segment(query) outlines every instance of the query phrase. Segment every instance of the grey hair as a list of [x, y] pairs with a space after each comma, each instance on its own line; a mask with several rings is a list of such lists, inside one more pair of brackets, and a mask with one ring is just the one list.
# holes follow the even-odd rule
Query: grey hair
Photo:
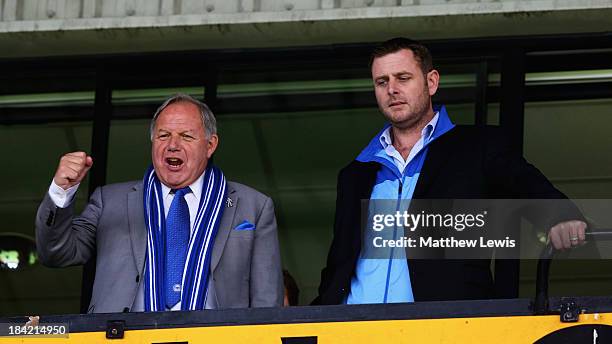
[[216, 120], [215, 116], [208, 106], [204, 103], [187, 94], [181, 93], [177, 93], [166, 99], [158, 108], [154, 114], [150, 126], [150, 134], [151, 140], [153, 140], [154, 130], [156, 121], [162, 111], [171, 104], [179, 102], [188, 102], [198, 107], [201, 117], [203, 126], [208, 137], [209, 137], [217, 133]]

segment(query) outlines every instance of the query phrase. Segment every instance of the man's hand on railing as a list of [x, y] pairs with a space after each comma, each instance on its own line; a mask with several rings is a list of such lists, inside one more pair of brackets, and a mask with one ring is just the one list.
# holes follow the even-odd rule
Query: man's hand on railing
[[584, 221], [573, 220], [559, 223], [552, 227], [549, 232], [549, 239], [555, 249], [558, 250], [568, 249], [574, 247], [582, 245], [585, 240], [585, 233], [587, 225]]

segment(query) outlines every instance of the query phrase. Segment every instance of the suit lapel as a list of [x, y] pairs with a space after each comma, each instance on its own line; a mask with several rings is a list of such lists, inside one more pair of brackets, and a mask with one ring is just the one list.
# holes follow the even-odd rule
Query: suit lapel
[[[214, 271], [219, 262], [229, 235], [232, 229], [232, 226], [236, 210], [239, 205], [239, 198], [234, 189], [233, 189], [228, 182], [228, 189], [223, 214], [216, 236], [212, 252], [211, 271]], [[229, 206], [230, 202], [231, 206]]]
[[128, 195], [128, 220], [132, 250], [137, 270], [140, 275], [143, 271], [146, 252], [147, 235], [144, 221], [143, 200], [142, 181], [134, 186], [132, 191]]

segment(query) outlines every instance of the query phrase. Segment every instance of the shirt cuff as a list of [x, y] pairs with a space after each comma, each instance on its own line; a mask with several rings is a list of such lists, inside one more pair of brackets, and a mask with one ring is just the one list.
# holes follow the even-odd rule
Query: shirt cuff
[[59, 186], [52, 180], [49, 190], [49, 195], [51, 199], [57, 207], [61, 208], [65, 208], [69, 206], [72, 202], [75, 195], [80, 184], [75, 185], [66, 190], [65, 190]]

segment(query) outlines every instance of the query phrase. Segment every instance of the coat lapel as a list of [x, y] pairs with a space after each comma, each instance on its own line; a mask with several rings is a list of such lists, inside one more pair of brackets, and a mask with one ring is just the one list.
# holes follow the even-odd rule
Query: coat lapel
[[214, 243], [212, 254], [211, 271], [214, 271], [219, 262], [229, 235], [232, 229], [233, 222], [237, 207], [239, 206], [239, 198], [235, 190], [228, 184], [227, 198], [224, 205], [225, 207]]
[[449, 147], [449, 142], [453, 141], [448, 139], [454, 134], [455, 130], [451, 130], [451, 131], [431, 142], [428, 148], [427, 155], [423, 166], [412, 198], [415, 199], [421, 199], [426, 198], [428, 190], [443, 168], [443, 165], [448, 161], [449, 155], [453, 150], [453, 147]]
[[141, 275], [143, 271], [146, 252], [147, 235], [144, 221], [143, 200], [142, 181], [134, 186], [132, 191], [128, 195], [128, 221], [133, 255], [137, 270]]

